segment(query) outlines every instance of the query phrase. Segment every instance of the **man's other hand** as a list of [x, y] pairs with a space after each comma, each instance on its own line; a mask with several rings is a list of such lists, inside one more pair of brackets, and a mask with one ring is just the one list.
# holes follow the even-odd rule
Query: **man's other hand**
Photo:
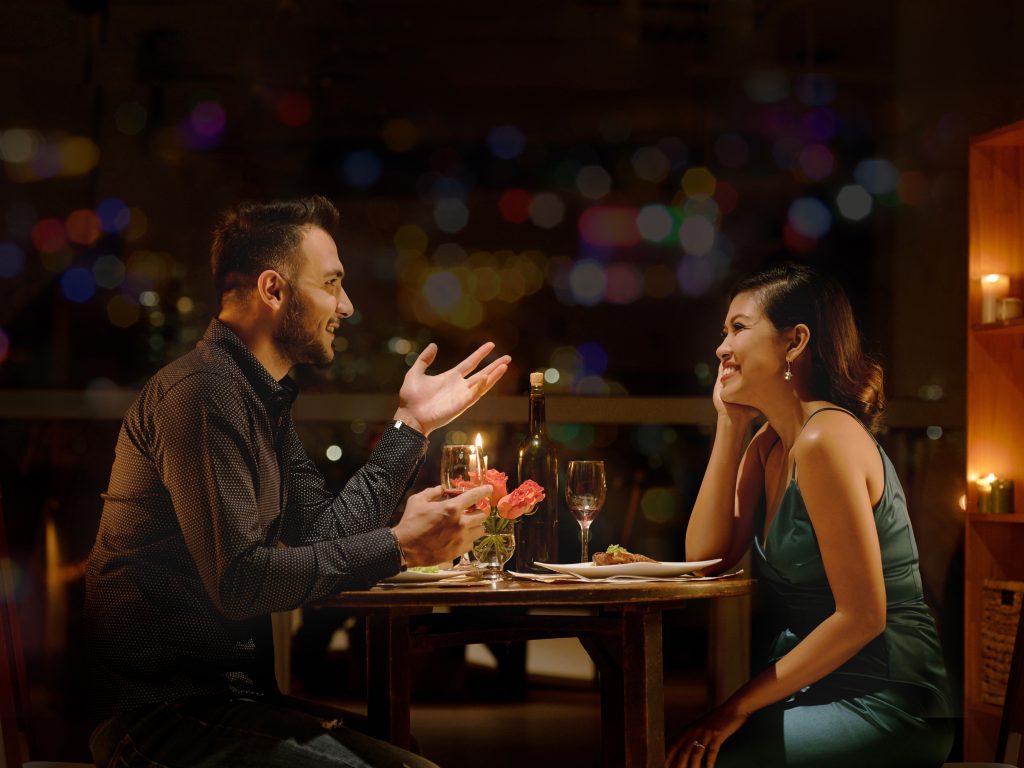
[[411, 496], [400, 521], [393, 529], [409, 566], [426, 566], [452, 561], [471, 548], [474, 541], [482, 536], [484, 519], [488, 513], [474, 508], [478, 501], [489, 497], [492, 490], [491, 485], [482, 485], [470, 489], [456, 496], [444, 497], [441, 486], [432, 487]]

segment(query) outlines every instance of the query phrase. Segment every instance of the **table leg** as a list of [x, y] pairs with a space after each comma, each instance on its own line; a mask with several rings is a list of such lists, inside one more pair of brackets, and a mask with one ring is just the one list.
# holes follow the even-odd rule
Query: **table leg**
[[589, 636], [581, 640], [599, 669], [601, 685], [602, 727], [602, 762], [605, 767], [620, 766], [627, 768], [663, 768], [665, 756], [664, 729], [664, 686], [661, 612], [625, 606], [620, 618], [620, 632], [618, 637]]
[[410, 706], [411, 688], [409, 626], [409, 617], [404, 615], [372, 614], [367, 617], [366, 627], [367, 641], [367, 696], [368, 718], [375, 735], [397, 746], [408, 749], [410, 745]]

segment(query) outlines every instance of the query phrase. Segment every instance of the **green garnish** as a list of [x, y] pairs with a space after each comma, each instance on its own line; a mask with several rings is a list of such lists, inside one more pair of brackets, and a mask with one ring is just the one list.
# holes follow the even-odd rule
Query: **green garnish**
[[607, 547], [606, 552], [608, 554], [615, 554], [620, 552], [627, 553], [629, 552], [626, 548], [616, 544], [612, 544]]
[[408, 568], [409, 571], [417, 572], [422, 573], [438, 573], [440, 569], [435, 565], [430, 566], [416, 566]]

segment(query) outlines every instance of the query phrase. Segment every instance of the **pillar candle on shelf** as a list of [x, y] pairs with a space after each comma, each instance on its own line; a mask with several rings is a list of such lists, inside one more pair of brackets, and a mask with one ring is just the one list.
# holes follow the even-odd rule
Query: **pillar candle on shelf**
[[977, 479], [976, 483], [977, 489], [978, 511], [984, 513], [989, 513], [993, 512], [992, 496], [992, 485], [998, 478], [993, 474], [988, 475]]
[[981, 279], [981, 289], [982, 293], [981, 308], [981, 323], [988, 323], [996, 322], [998, 318], [997, 307], [1000, 299], [1007, 297], [1010, 285], [1009, 276], [1004, 274], [986, 274]]

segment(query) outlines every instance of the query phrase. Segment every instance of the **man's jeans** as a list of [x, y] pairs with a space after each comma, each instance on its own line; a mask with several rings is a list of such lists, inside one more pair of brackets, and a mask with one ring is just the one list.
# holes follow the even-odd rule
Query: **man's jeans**
[[102, 768], [193, 768], [233, 766], [260, 768], [308, 768], [327, 766], [350, 768], [437, 768], [434, 764], [409, 752], [370, 737], [344, 724], [351, 716], [324, 706], [287, 698], [260, 700], [220, 697], [206, 697], [142, 707], [106, 721], [93, 731], [90, 746], [96, 765]]

